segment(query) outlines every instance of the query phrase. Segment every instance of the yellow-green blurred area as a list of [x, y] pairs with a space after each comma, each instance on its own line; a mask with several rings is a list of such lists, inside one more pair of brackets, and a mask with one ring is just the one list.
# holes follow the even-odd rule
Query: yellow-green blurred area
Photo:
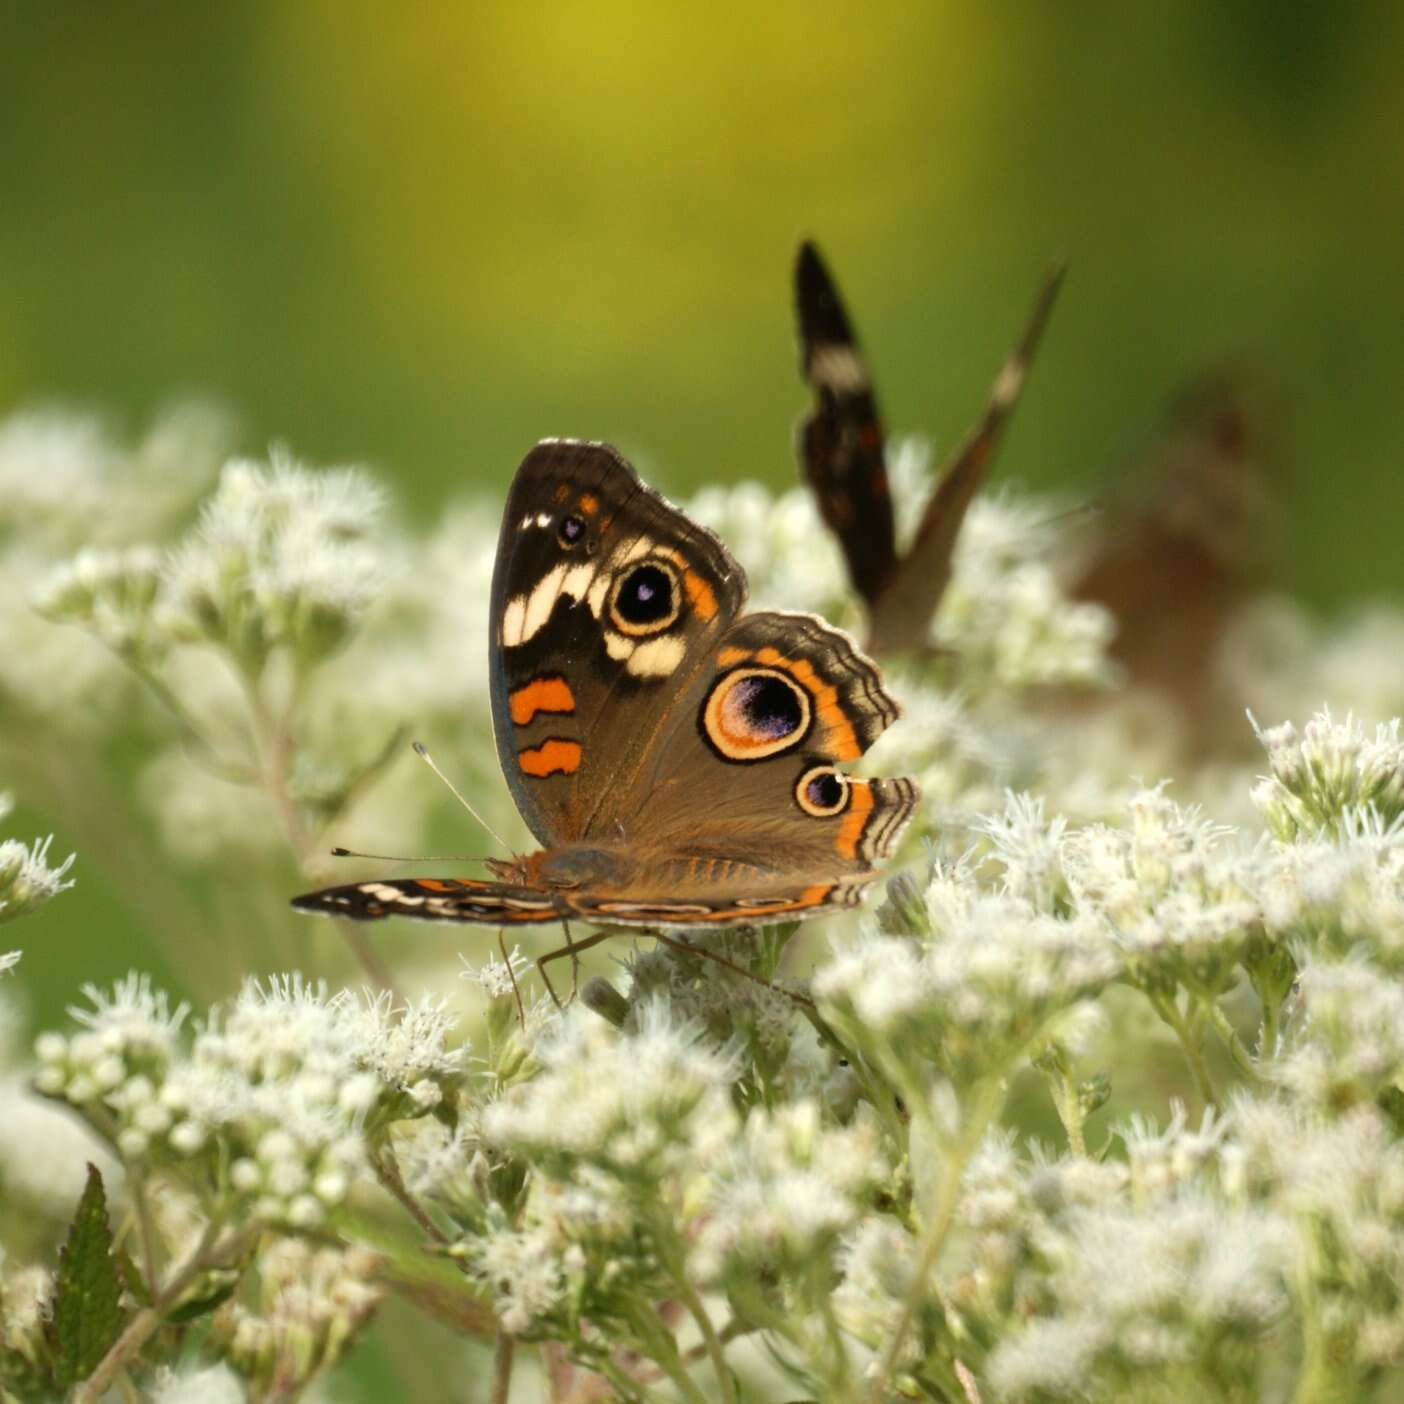
[[[1399, 138], [1404, 9], [1300, 3], [656, 6], [643, 4], [381, 6], [301, 0], [270, 5], [7, 5], [0, 32], [0, 410], [55, 399], [106, 410], [131, 434], [174, 397], [196, 391], [231, 407], [252, 452], [281, 437], [310, 462], [364, 461], [383, 471], [423, 522], [468, 485], [495, 497], [528, 445], [548, 434], [612, 439], [674, 490], [750, 476], [792, 482], [791, 426], [806, 397], [797, 380], [788, 279], [797, 239], [815, 236], [831, 260], [863, 335], [891, 431], [927, 430], [946, 448], [971, 424], [1051, 259], [1066, 255], [1072, 269], [995, 478], [1094, 494], [1186, 379], [1233, 357], [1275, 386], [1289, 517], [1288, 584], [1322, 604], [1395, 589], [1404, 476], [1399, 470], [1399, 398], [1404, 379], [1404, 149]], [[72, 997], [73, 967], [32, 959], [27, 974], [45, 1013]], [[85, 928], [114, 902], [88, 880], [68, 903]], [[95, 978], [143, 954], [116, 930]], [[52, 796], [21, 795], [43, 827], [64, 828]]]
[[282, 437], [311, 461], [364, 460], [387, 472], [422, 517], [467, 482], [495, 491], [532, 441], [556, 433], [616, 440], [675, 488], [755, 474], [780, 483], [791, 475], [790, 425], [802, 401], [794, 370], [787, 275], [797, 238], [812, 234], [833, 261], [867, 346], [891, 429], [928, 429], [946, 446], [970, 423], [1048, 262], [1065, 253], [1072, 273], [1000, 468], [1006, 479], [1089, 486], [1141, 438], [1179, 382], [1227, 356], [1246, 358], [1278, 388], [1292, 521], [1289, 582], [1321, 602], [1395, 587], [1400, 486], [1397, 404], [1404, 373], [1404, 150], [1400, 138], [1404, 13], [1395, 4], [1221, 3], [881, 5], [419, 4], [68, 5], [14, 2], [0, 26], [0, 407], [59, 397], [112, 410], [134, 427], [176, 392], [207, 392], [237, 411], [250, 449]]

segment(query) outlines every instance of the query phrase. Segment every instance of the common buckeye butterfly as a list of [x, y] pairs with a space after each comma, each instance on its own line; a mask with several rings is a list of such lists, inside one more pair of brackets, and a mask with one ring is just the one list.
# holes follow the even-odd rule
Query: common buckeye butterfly
[[746, 575], [718, 538], [644, 484], [623, 457], [606, 444], [548, 439], [531, 450], [517, 470], [504, 510], [490, 598], [489, 683], [495, 743], [511, 795], [542, 850], [509, 860], [488, 860], [495, 881], [453, 877], [390, 878], [333, 887], [294, 898], [296, 908], [364, 920], [398, 916], [502, 927], [579, 919], [600, 925], [657, 928], [721, 927], [810, 917], [858, 903], [911, 816], [918, 790], [912, 779], [863, 779], [840, 768], [860, 757], [899, 713], [875, 666], [846, 635], [811, 614], [743, 611]]

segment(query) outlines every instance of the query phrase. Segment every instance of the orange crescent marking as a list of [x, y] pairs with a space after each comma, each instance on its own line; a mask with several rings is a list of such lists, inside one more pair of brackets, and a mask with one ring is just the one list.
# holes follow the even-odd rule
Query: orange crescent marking
[[415, 885], [420, 888], [439, 893], [450, 893], [460, 890], [459, 883], [427, 878], [415, 879]]
[[862, 750], [853, 727], [840, 702], [837, 688], [823, 680], [808, 661], [787, 659], [770, 645], [758, 650], [755, 656], [757, 662], [781, 668], [791, 673], [813, 697], [817, 716], [826, 729], [825, 747], [833, 757], [839, 760], [851, 760], [861, 756]]
[[704, 621], [710, 620], [716, 615], [718, 608], [716, 597], [710, 585], [696, 571], [686, 570], [683, 576], [684, 587], [695, 614]]
[[835, 839], [835, 845], [841, 855], [848, 858], [856, 858], [861, 839], [875, 804], [873, 792], [868, 782], [862, 778], [849, 777], [850, 801]]
[[718, 666], [723, 667], [729, 667], [750, 657], [748, 650], [735, 647], [721, 649], [718, 656]]
[[516, 726], [525, 726], [539, 713], [573, 713], [576, 706], [574, 695], [565, 678], [558, 675], [536, 678], [511, 693], [509, 697], [509, 708], [512, 721]]
[[524, 773], [535, 778], [544, 778], [556, 773], [573, 774], [579, 767], [582, 752], [579, 742], [550, 737], [538, 747], [522, 750], [518, 755], [519, 764]]
[[696, 571], [690, 568], [688, 559], [681, 551], [673, 550], [668, 553], [668, 557], [681, 573], [683, 587], [695, 614], [705, 622], [715, 617], [718, 607], [715, 593], [707, 581]]

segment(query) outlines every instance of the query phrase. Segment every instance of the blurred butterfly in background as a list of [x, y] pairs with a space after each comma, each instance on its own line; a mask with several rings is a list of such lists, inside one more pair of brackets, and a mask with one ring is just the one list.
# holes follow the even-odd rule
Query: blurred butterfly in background
[[868, 647], [876, 654], [922, 649], [928, 644], [931, 621], [950, 578], [952, 554], [966, 511], [986, 476], [1018, 400], [1063, 279], [1063, 265], [1054, 266], [1043, 282], [1023, 335], [996, 378], [983, 417], [939, 473], [935, 487], [905, 553], [898, 550], [885, 453], [885, 438], [871, 380], [855, 333], [835, 283], [816, 246], [808, 240], [800, 245], [794, 276], [802, 376], [815, 393], [815, 406], [797, 429], [797, 455], [821, 516], [840, 544], [853, 586], [864, 602], [869, 622]]

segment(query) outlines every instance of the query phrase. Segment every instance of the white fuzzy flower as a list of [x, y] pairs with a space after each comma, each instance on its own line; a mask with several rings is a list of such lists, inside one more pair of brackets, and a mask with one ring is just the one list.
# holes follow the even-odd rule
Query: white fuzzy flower
[[1206, 983], [1226, 979], [1245, 941], [1262, 927], [1262, 907], [1256, 892], [1263, 868], [1259, 855], [1230, 845], [1231, 831], [1202, 819], [1197, 809], [1177, 806], [1159, 786], [1141, 791], [1131, 799], [1129, 827], [1094, 825], [1069, 833], [1062, 846], [1064, 876], [1081, 909], [1102, 919], [1118, 945], [1136, 962], [1186, 961]]
[[10, 973], [18, 964], [22, 957], [22, 951], [15, 951], [0, 953], [0, 975]]
[[1404, 994], [1397, 977], [1387, 976], [1363, 959], [1332, 961], [1310, 959], [1299, 971], [1298, 988], [1305, 1025], [1299, 1042], [1280, 1063], [1274, 1074], [1308, 1104], [1330, 1109], [1371, 1101], [1383, 1090], [1397, 1085], [1404, 1073]]
[[493, 1293], [497, 1316], [504, 1329], [514, 1335], [526, 1335], [563, 1302], [566, 1294], [565, 1272], [557, 1256], [554, 1236], [548, 1228], [539, 1226], [517, 1231], [501, 1227], [488, 1233], [475, 1247], [472, 1259], [475, 1273]]
[[247, 1395], [239, 1376], [225, 1363], [204, 1367], [194, 1366], [179, 1370], [164, 1367], [157, 1374], [150, 1397], [151, 1404], [246, 1404]]
[[1048, 503], [977, 497], [968, 512], [952, 557], [952, 577], [933, 622], [933, 642], [960, 655], [963, 681], [970, 688], [1011, 689], [1056, 685], [1104, 685], [1112, 676], [1105, 653], [1113, 632], [1111, 615], [1099, 605], [1071, 601], [1059, 587], [1052, 563], [1052, 536], [1048, 524], [1058, 513]]
[[643, 1175], [655, 1180], [663, 1168], [685, 1158], [688, 1137], [703, 1132], [707, 1124], [730, 1124], [732, 1115], [725, 1090], [735, 1074], [734, 1062], [705, 1044], [695, 1026], [675, 1024], [666, 1005], [659, 1001], [645, 1005], [639, 1013], [637, 1032], [625, 1034], [586, 1010], [573, 1008], [538, 1040], [536, 1051], [542, 1072], [484, 1110], [483, 1129], [486, 1140], [539, 1156], [549, 1165], [583, 1159], [626, 1176]]
[[1067, 825], [1063, 816], [1046, 819], [1043, 798], [1007, 792], [1003, 811], [983, 817], [971, 825], [972, 830], [987, 839], [1000, 866], [1004, 882], [1010, 893], [1029, 902], [1038, 910], [1050, 911], [1066, 885], [1062, 870], [1062, 848]]
[[877, 1129], [868, 1119], [858, 1119], [850, 1126], [824, 1127], [818, 1102], [806, 1099], [772, 1111], [752, 1108], [736, 1141], [725, 1149], [710, 1173], [706, 1210], [691, 1249], [691, 1266], [701, 1282], [719, 1282], [728, 1272], [750, 1273], [763, 1264], [771, 1272], [813, 1261], [829, 1251], [832, 1242], [859, 1219], [864, 1192], [884, 1174]]
[[[875, 1348], [887, 1341], [902, 1312], [902, 1305], [911, 1289], [918, 1249], [910, 1233], [887, 1216], [868, 1215], [846, 1236], [838, 1258], [842, 1276], [833, 1296], [834, 1313], [844, 1328], [859, 1340]], [[915, 1333], [908, 1333], [899, 1360], [908, 1367], [920, 1357], [920, 1342]]]
[[925, 895], [930, 938], [868, 936], [851, 943], [816, 973], [812, 987], [825, 1012], [860, 1042], [878, 1034], [893, 1056], [941, 1056], [964, 1065], [967, 1058], [982, 1066], [1024, 1049], [1051, 1017], [1101, 988], [1120, 972], [1121, 960], [1096, 919], [1076, 913], [1065, 917], [1042, 912], [1012, 894], [983, 891], [965, 866], [937, 867]]
[[1340, 835], [1348, 815], [1372, 809], [1387, 824], [1404, 814], [1404, 740], [1400, 734], [1400, 718], [1376, 727], [1372, 735], [1348, 713], [1344, 722], [1335, 721], [1328, 707], [1320, 710], [1299, 733], [1290, 722], [1266, 729], [1253, 724], [1268, 756], [1271, 774], [1254, 792], [1254, 798], [1275, 836], [1285, 842], [1322, 833]]
[[505, 962], [491, 958], [477, 966], [472, 965], [465, 957], [459, 956], [463, 966], [461, 973], [462, 978], [476, 982], [489, 998], [500, 998], [513, 995], [517, 992], [517, 977], [530, 963], [514, 945]]
[[236, 1300], [225, 1304], [214, 1316], [210, 1333], [235, 1366], [254, 1383], [256, 1393], [265, 1396], [272, 1381], [280, 1388], [298, 1394], [310, 1379], [333, 1365], [366, 1325], [384, 1295], [372, 1279], [380, 1265], [380, 1258], [363, 1248], [318, 1247], [299, 1238], [279, 1238], [259, 1255], [259, 1301], [251, 1308]]
[[173, 630], [213, 640], [250, 666], [260, 664], [274, 645], [287, 644], [304, 664], [318, 660], [337, 649], [367, 606], [383, 565], [372, 531], [383, 503], [381, 491], [358, 470], [330, 470], [316, 475], [295, 465], [283, 451], [275, 450], [269, 467], [242, 460], [228, 463], [194, 533], [170, 558], [164, 578], [164, 602]]
[[366, 1169], [366, 1129], [383, 1120], [420, 1115], [438, 1105], [461, 1076], [466, 1049], [447, 1046], [452, 1023], [441, 1002], [425, 998], [410, 1008], [394, 1008], [387, 997], [328, 996], [326, 989], [293, 975], [262, 983], [249, 981], [228, 1010], [215, 1009], [187, 1052], [176, 1037], [186, 1008], [170, 1013], [165, 997], [152, 991], [148, 981], [131, 976], [111, 997], [89, 990], [95, 1009], [74, 1012], [87, 1029], [69, 1038], [47, 1033], [38, 1040], [36, 1086], [106, 1119], [125, 1157], [200, 1161], [207, 1173], [224, 1176], [261, 1219], [314, 1227]]
[[809, 489], [797, 486], [778, 494], [757, 483], [744, 482], [728, 488], [708, 487], [684, 504], [689, 515], [716, 532], [747, 570], [752, 598], [765, 607], [823, 612], [826, 618], [842, 623], [853, 607], [844, 562], [835, 539], [821, 523]]
[[114, 548], [83, 547], [74, 558], [53, 570], [36, 588], [32, 599], [36, 611], [56, 622], [81, 624], [90, 628], [107, 646], [119, 652], [140, 652], [147, 643], [160, 580], [161, 560], [159, 553], [148, 545]]
[[48, 857], [52, 839], [51, 834], [28, 845], [12, 839], [0, 842], [0, 924], [36, 910], [57, 894], [74, 886], [74, 880], [65, 878], [77, 855], [71, 854], [57, 866], [49, 866]]
[[1263, 1338], [1288, 1307], [1282, 1278], [1292, 1261], [1291, 1235], [1286, 1223], [1272, 1212], [1253, 1208], [1232, 1208], [1203, 1194], [1188, 1193], [1138, 1209], [1116, 1204], [1069, 1213], [1048, 1286], [1057, 1314], [1006, 1334], [990, 1356], [987, 1377], [1001, 1399], [1093, 1397], [1119, 1384], [1134, 1396], [1137, 1380], [1150, 1384], [1160, 1371], [1187, 1363], [1207, 1363], [1228, 1337], [1253, 1342]]

